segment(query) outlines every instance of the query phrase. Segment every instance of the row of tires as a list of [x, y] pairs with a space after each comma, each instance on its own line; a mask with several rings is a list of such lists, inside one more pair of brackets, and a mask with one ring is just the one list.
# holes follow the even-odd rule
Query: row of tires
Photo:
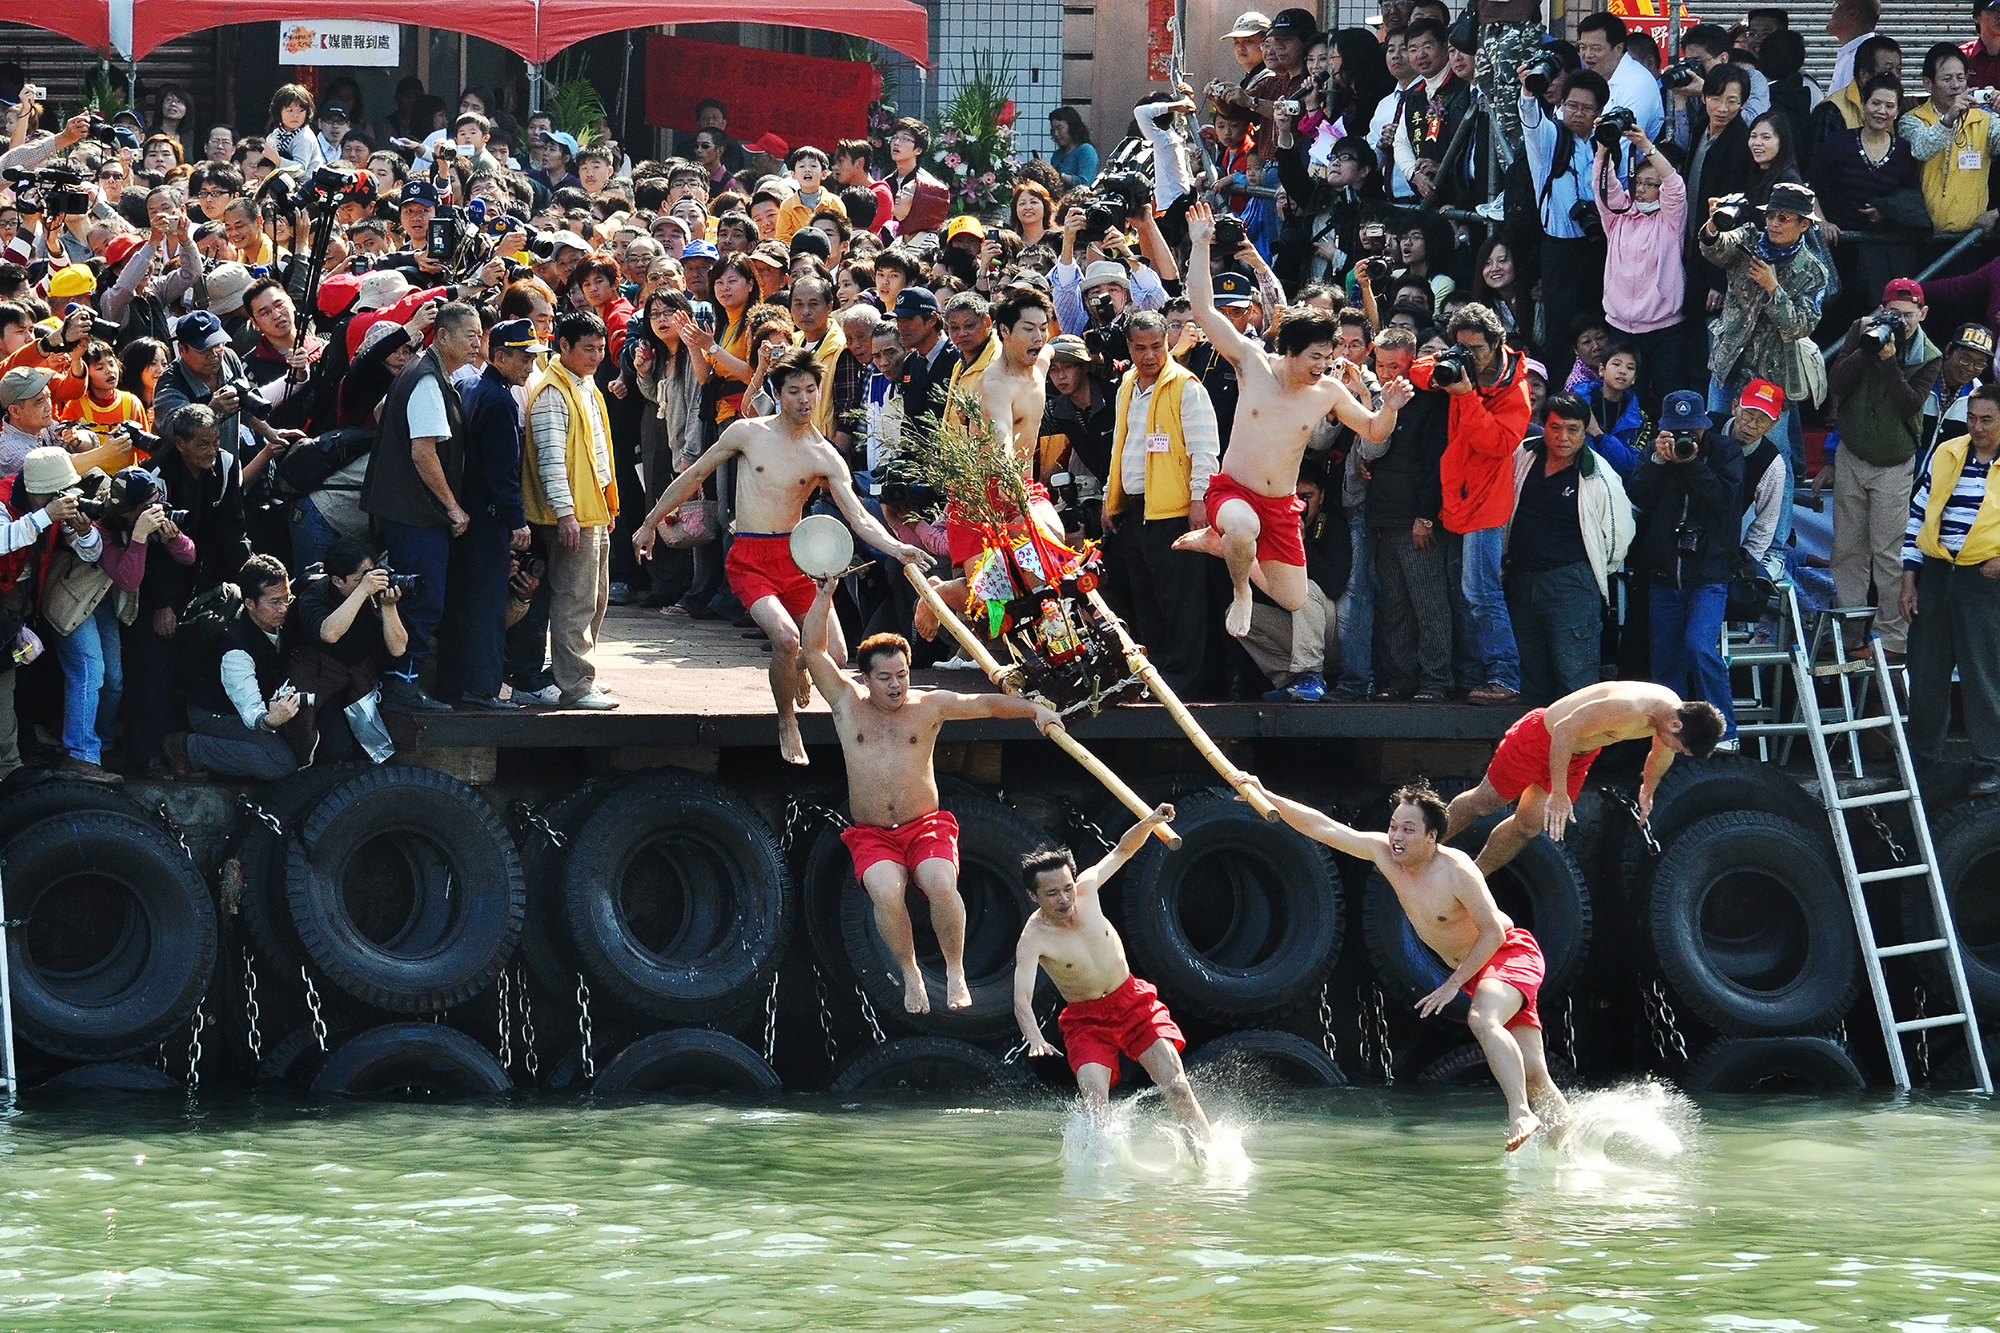
[[[543, 1006], [594, 999], [611, 1048], [634, 1052], [661, 1029], [742, 1029], [769, 1000], [797, 919], [815, 970], [862, 995], [887, 1028], [980, 1044], [1012, 1037], [1013, 948], [1029, 904], [1018, 888], [1019, 858], [1049, 836], [1012, 809], [967, 787], [947, 786], [943, 799], [960, 821], [971, 1010], [903, 1015], [900, 982], [840, 841], [838, 812], [778, 835], [748, 802], [712, 780], [676, 771], [588, 781], [521, 819], [519, 841], [480, 793], [434, 770], [398, 766], [312, 770], [255, 792], [219, 873], [219, 903], [178, 836], [125, 796], [83, 783], [49, 782], [10, 792], [0, 807], [16, 1020], [26, 1042], [64, 1061], [117, 1062], [151, 1050], [188, 1025], [214, 985], [213, 1011], [228, 1012], [263, 975], [268, 1026], [311, 1032], [323, 1001], [349, 1033], [445, 1026], [388, 1022], [453, 1013], [490, 993], [516, 956]], [[1611, 972], [1656, 974], [1701, 1047], [1712, 1038], [1809, 1037], [1834, 1031], [1858, 994], [1861, 969], [1819, 805], [1775, 769], [1727, 759], [1673, 768], [1653, 810], [1659, 854], [1600, 800], [1566, 845], [1537, 838], [1493, 883], [1503, 909], [1538, 933], [1549, 965], [1545, 996], [1560, 997]], [[1388, 996], [1412, 1002], [1441, 983], [1446, 969], [1417, 939], [1379, 874], [1262, 821], [1222, 793], [1177, 790], [1179, 854], [1149, 843], [1106, 894], [1138, 973], [1156, 982], [1175, 1012], [1212, 1031], [1273, 1028], [1320, 1000], [1342, 955], [1349, 909], [1359, 908], [1368, 969]], [[2000, 807], [1986, 800], [1949, 812], [1934, 829], [1979, 1003], [2000, 1008]], [[921, 897], [910, 908], [934, 994], [943, 982]], [[1087, 858], [1094, 826], [1079, 818], [1065, 832]], [[311, 1081], [345, 1078], [330, 1059]], [[221, 981], [217, 955], [246, 973]], [[1037, 1012], [1055, 1004], [1044, 980]], [[1476, 848], [1488, 825], [1461, 840]]]

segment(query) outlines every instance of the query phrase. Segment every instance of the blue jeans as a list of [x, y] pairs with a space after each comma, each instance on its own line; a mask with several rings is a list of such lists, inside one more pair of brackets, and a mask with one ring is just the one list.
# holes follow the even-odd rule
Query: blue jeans
[[1733, 712], [1733, 693], [1719, 643], [1727, 598], [1727, 584], [1715, 583], [1679, 590], [1654, 581], [1649, 590], [1650, 633], [1653, 681], [1689, 698], [1707, 700], [1722, 712], [1726, 723], [1725, 738], [1736, 738], [1737, 727]]
[[1520, 690], [1520, 662], [1502, 581], [1501, 564], [1506, 528], [1496, 527], [1463, 534], [1454, 544], [1458, 553], [1458, 565], [1453, 582], [1460, 592], [1463, 632], [1455, 643], [1454, 660], [1461, 682], [1471, 688], [1498, 686], [1513, 690]]
[[388, 562], [397, 573], [423, 575], [421, 588], [413, 594], [406, 594], [400, 603], [401, 617], [408, 632], [408, 651], [385, 668], [384, 676], [395, 675], [414, 683], [428, 654], [428, 641], [442, 619], [449, 563], [451, 537], [447, 527], [418, 527], [384, 520], [381, 525], [386, 541]]
[[121, 626], [116, 613], [118, 595], [114, 588], [101, 600], [93, 613], [71, 635], [53, 635], [53, 646], [65, 676], [63, 746], [72, 757], [94, 765], [101, 762], [104, 739], [98, 723], [102, 717], [107, 731], [116, 721], [123, 689]]
[[312, 565], [322, 562], [329, 547], [341, 534], [327, 522], [320, 513], [311, 497], [307, 495], [292, 506], [291, 519], [291, 538], [293, 559], [291, 571], [295, 579], [301, 578]]
[[1337, 602], [1336, 613], [1342, 663], [1338, 687], [1356, 694], [1366, 695], [1370, 691], [1372, 680], [1371, 660], [1375, 598], [1374, 537], [1366, 525], [1365, 504], [1346, 511], [1350, 532], [1352, 561], [1350, 577], [1346, 590]]

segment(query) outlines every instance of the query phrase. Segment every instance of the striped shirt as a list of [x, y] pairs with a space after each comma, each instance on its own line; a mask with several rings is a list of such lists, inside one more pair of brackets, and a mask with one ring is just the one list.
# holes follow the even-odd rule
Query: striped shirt
[[[1940, 515], [1938, 541], [1945, 550], [1955, 555], [1963, 546], [1985, 497], [1991, 462], [1982, 462], [1969, 448], [1964, 466]], [[1913, 571], [1921, 568], [1925, 556], [1917, 544], [1917, 537], [1924, 524], [1930, 496], [1931, 477], [1928, 469], [1913, 494], [1903, 547], [1902, 562], [1905, 570]]]

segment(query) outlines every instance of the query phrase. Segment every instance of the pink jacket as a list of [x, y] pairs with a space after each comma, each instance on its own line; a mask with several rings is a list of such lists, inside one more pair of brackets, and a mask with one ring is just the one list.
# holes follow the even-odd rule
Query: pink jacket
[[1679, 323], [1684, 302], [1685, 274], [1682, 250], [1688, 204], [1685, 180], [1677, 173], [1669, 173], [1662, 184], [1660, 210], [1651, 214], [1612, 211], [1630, 208], [1630, 195], [1613, 174], [1597, 204], [1608, 241], [1603, 301], [1606, 321], [1620, 332], [1639, 334], [1667, 328]]

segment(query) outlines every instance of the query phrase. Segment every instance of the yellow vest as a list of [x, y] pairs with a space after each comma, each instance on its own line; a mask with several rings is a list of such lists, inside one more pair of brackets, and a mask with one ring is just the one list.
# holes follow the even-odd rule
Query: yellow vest
[[830, 440], [835, 429], [834, 412], [835, 371], [839, 356], [845, 349], [844, 333], [838, 324], [830, 323], [814, 354], [814, 359], [823, 369], [820, 394], [812, 415], [812, 425], [823, 436]]
[[[568, 412], [568, 429], [565, 444], [565, 465], [570, 484], [574, 518], [582, 528], [609, 527], [618, 512], [618, 497], [614, 463], [601, 491], [595, 485], [595, 471], [588, 410], [576, 380], [553, 361], [530, 384], [527, 396], [527, 447], [524, 452], [522, 485], [524, 513], [531, 524], [552, 525], [558, 521], [542, 484], [538, 464], [539, 451], [534, 435], [533, 413], [535, 401], [542, 392], [553, 390], [563, 396]], [[608, 431], [608, 410], [594, 381], [587, 386]], [[607, 433], [607, 462], [611, 462], [611, 449]]]
[[1939, 445], [1933, 456], [1930, 471], [1930, 485], [1924, 521], [1917, 536], [1917, 546], [1927, 556], [1963, 566], [1975, 566], [2000, 555], [2000, 487], [1993, 486], [1991, 478], [1973, 524], [1959, 552], [1955, 556], [1942, 546], [1938, 537], [1942, 514], [1962, 471], [1970, 450], [1970, 436], [1961, 436]]
[[[1145, 461], [1144, 517], [1147, 521], [1187, 516], [1191, 501], [1192, 461], [1185, 447], [1181, 411], [1185, 384], [1196, 379], [1186, 367], [1170, 358], [1154, 384], [1147, 413], [1146, 434], [1164, 433], [1170, 444], [1167, 452], [1148, 452]], [[1137, 371], [1132, 369], [1123, 377], [1118, 391], [1111, 462], [1104, 511], [1115, 516], [1122, 511], [1126, 495], [1122, 488], [1122, 454], [1127, 436], [1130, 408], [1137, 384]]]
[[944, 415], [946, 419], [961, 425], [966, 424], [966, 419], [955, 407], [961, 392], [977, 400], [980, 392], [980, 381], [999, 353], [1000, 345], [997, 336], [989, 335], [988, 341], [969, 365], [962, 361], [954, 368], [949, 381]]
[[[1991, 121], [1990, 112], [1976, 106], [1965, 114], [1950, 144], [1922, 165], [1922, 191], [1935, 229], [1940, 232], [1969, 231], [1986, 208], [1988, 193], [1988, 170], [1991, 164], [1986, 151]], [[1910, 114], [1934, 127], [1941, 118], [1933, 102], [1927, 99]], [[1960, 154], [1971, 153], [1978, 157], [1978, 166], [1960, 168]]]

